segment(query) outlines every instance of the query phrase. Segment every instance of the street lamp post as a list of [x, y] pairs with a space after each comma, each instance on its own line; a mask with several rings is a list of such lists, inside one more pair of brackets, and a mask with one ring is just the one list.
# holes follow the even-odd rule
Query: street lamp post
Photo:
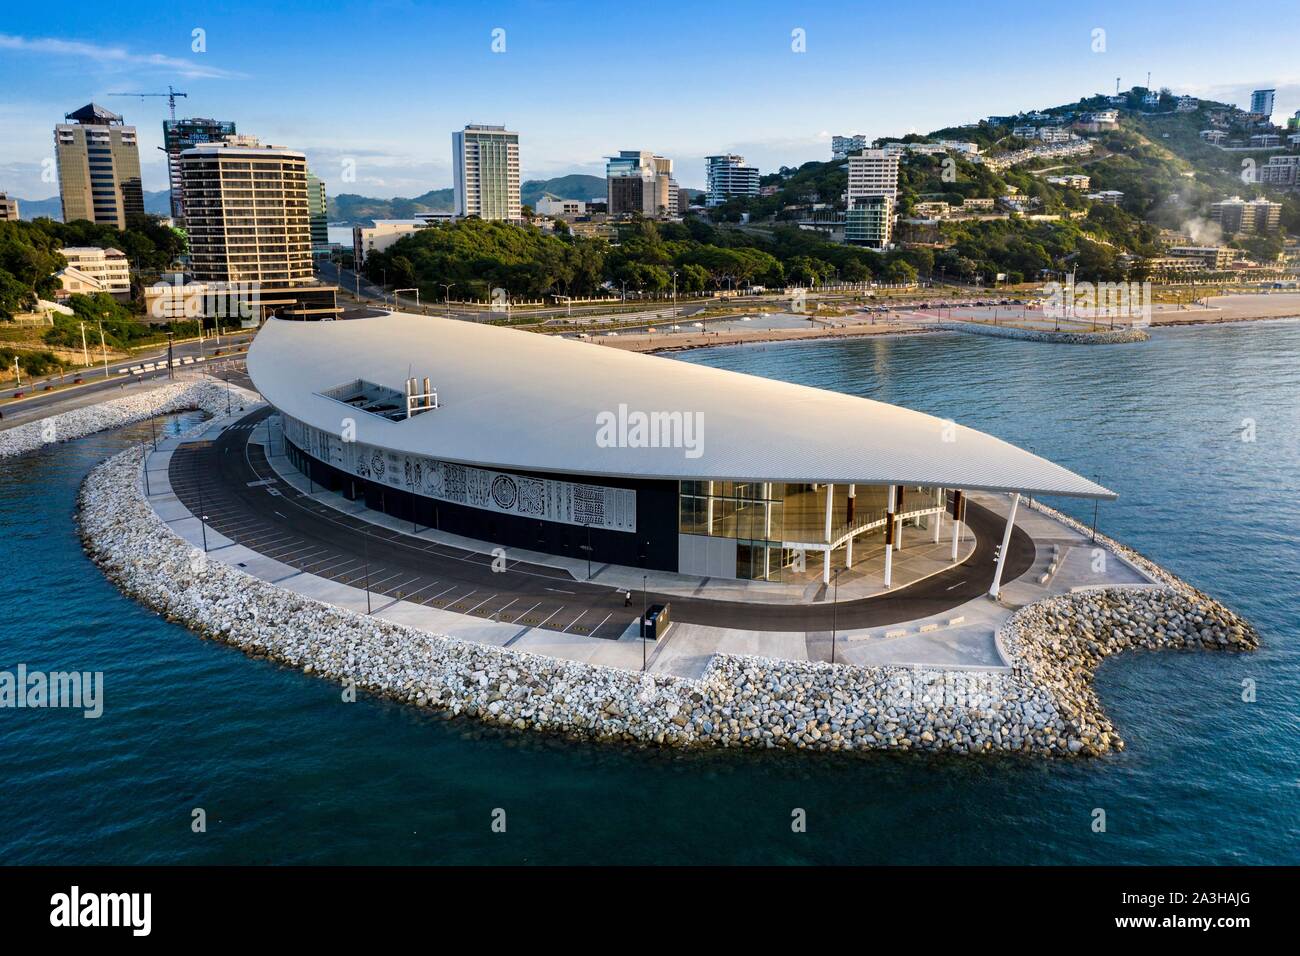
[[586, 552], [587, 562], [587, 579], [590, 580], [592, 576], [591, 569], [592, 550], [591, 539], [591, 527], [589, 523], [583, 525], [587, 532], [587, 544], [580, 548]]
[[456, 283], [438, 283], [445, 291], [445, 299], [446, 317], [450, 319], [450, 290]]
[[202, 475], [198, 476], [198, 486], [199, 506], [200, 512], [199, 517], [201, 525], [203, 547], [205, 554], [209, 550], [206, 535], [206, 523], [207, 517], [204, 503]]

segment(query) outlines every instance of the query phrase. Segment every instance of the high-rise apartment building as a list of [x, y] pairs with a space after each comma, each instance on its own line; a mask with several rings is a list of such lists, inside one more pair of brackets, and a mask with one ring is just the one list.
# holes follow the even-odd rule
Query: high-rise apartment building
[[1238, 234], [1264, 234], [1276, 232], [1280, 224], [1281, 204], [1262, 198], [1247, 201], [1235, 196], [1220, 202], [1212, 203], [1210, 207], [1210, 219], [1219, 224], [1226, 238]]
[[1262, 115], [1266, 117], [1271, 116], [1274, 110], [1275, 89], [1262, 89], [1253, 91], [1249, 113]]
[[506, 130], [504, 126], [471, 125], [452, 133], [455, 212], [458, 217], [476, 216], [483, 219], [515, 221], [522, 219], [522, 205], [520, 200], [519, 133]]
[[755, 167], [745, 165], [743, 156], [732, 154], [706, 156], [706, 205], [710, 207], [721, 205], [732, 197], [757, 197], [759, 193], [759, 170]]
[[17, 199], [8, 197], [6, 193], [0, 192], [0, 221], [17, 221], [20, 217], [19, 204]]
[[203, 283], [238, 283], [257, 303], [262, 317], [269, 314], [297, 318], [333, 317], [336, 313], [334, 288], [317, 284], [313, 276], [311, 222], [305, 154], [279, 146], [261, 145], [255, 137], [232, 136], [221, 142], [199, 145], [183, 151], [180, 158], [193, 279]]
[[869, 144], [866, 136], [862, 134], [854, 134], [847, 136], [836, 135], [832, 137], [832, 160], [839, 160], [845, 159], [852, 153], [867, 149]]
[[848, 158], [848, 187], [846, 199], [845, 237], [847, 241], [882, 249], [888, 247], [892, 234], [892, 224], [897, 192], [899, 156], [883, 150], [867, 150]]
[[125, 229], [129, 216], [145, 213], [136, 127], [124, 125], [122, 117], [92, 103], [64, 116], [68, 122], [56, 125], [54, 134], [63, 222], [83, 220]]
[[207, 143], [222, 141], [225, 137], [236, 135], [236, 124], [232, 121], [220, 121], [208, 118], [189, 118], [163, 121], [163, 132], [164, 150], [167, 156], [170, 192], [170, 209], [173, 218], [179, 225], [184, 219], [183, 185], [181, 174], [180, 155], [186, 149]]
[[646, 151], [624, 150], [616, 156], [608, 157], [606, 168], [607, 188], [607, 211], [612, 216], [637, 214], [647, 217], [670, 217], [678, 214], [678, 185], [672, 177], [673, 167], [672, 160]]
[[328, 235], [328, 210], [325, 183], [308, 170], [307, 177], [307, 186], [312, 254], [316, 258], [329, 256], [330, 246]]

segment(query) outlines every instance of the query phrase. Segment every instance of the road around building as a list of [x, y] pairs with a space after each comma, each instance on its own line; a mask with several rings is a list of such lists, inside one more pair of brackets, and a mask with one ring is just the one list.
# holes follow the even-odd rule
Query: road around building
[[[213, 441], [183, 443], [172, 452], [166, 469], [174, 492], [191, 514], [204, 515], [215, 540], [220, 536], [305, 573], [369, 590], [375, 607], [402, 600], [502, 623], [617, 640], [638, 617], [641, 604], [671, 602], [675, 621], [755, 631], [813, 631], [886, 625], [938, 614], [981, 596], [990, 587], [1004, 524], [996, 514], [972, 501], [968, 504], [967, 523], [976, 536], [975, 550], [963, 563], [887, 594], [834, 604], [823, 589], [815, 603], [782, 605], [735, 602], [649, 592], [628, 598], [626, 591], [579, 579], [558, 567], [507, 559], [505, 570], [493, 570], [492, 545], [480, 551], [454, 547], [379, 525], [324, 504], [275, 474], [262, 445], [249, 440], [272, 411], [263, 407], [238, 420]], [[1035, 561], [1035, 544], [1018, 526], [1014, 530], [1003, 579], [1007, 583], [1023, 575]]]

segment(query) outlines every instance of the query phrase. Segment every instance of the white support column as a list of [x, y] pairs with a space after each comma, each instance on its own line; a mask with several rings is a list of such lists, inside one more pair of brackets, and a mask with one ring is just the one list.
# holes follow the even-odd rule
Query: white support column
[[849, 536], [846, 542], [846, 552], [845, 565], [846, 569], [852, 566], [853, 558], [853, 539], [852, 528], [854, 519], [855, 493], [856, 484], [849, 484], [847, 495], [846, 524], [849, 528]]
[[846, 542], [846, 550], [845, 565], [846, 569], [852, 566], [853, 560], [853, 543], [854, 539], [851, 532]]
[[828, 543], [831, 541], [833, 508], [833, 499], [834, 485], [827, 483], [826, 488], [825, 538]]
[[764, 580], [770, 580], [770, 565], [771, 547], [766, 543], [771, 541], [771, 483], [763, 483], [763, 492], [765, 517], [764, 522]]
[[936, 545], [940, 540], [941, 528], [943, 516], [943, 512], [939, 511], [931, 515], [931, 520], [933, 524], [933, 541]]
[[[885, 547], [884, 585], [887, 589], [891, 586], [892, 578], [892, 554], [893, 548], [887, 540]], [[896, 486], [890, 485], [888, 490], [887, 511], [887, 521], [892, 524], [892, 516], [895, 503]]]
[[823, 571], [823, 584], [830, 584], [830, 563], [831, 553], [829, 545], [828, 545], [824, 552]]
[[1012, 534], [1015, 519], [1020, 498], [1020, 492], [1013, 495], [1002, 542], [997, 561], [995, 575], [989, 593], [992, 598], [997, 599], [999, 594], [1003, 569]]
[[712, 535], [713, 522], [714, 516], [714, 481], [708, 481], [707, 486], [706, 522], [707, 521], [706, 535]]

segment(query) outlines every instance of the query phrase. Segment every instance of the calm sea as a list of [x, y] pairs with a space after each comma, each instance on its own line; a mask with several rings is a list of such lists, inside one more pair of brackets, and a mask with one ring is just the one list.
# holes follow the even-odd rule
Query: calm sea
[[[1098, 679], [1103, 699], [1130, 744], [1125, 754], [1093, 762], [746, 754], [683, 755], [619, 749], [509, 734], [368, 700], [346, 705], [335, 686], [198, 639], [123, 598], [83, 555], [71, 520], [78, 483], [95, 462], [148, 432], [138, 427], [0, 463], [0, 668], [103, 670], [106, 712], [96, 721], [69, 711], [0, 710], [0, 861], [11, 863], [682, 863], [1300, 863], [1300, 623], [1300, 324], [1287, 322], [1157, 332], [1151, 343], [1114, 348], [1064, 347], [956, 336], [745, 347], [687, 353], [680, 360], [745, 371], [900, 403], [996, 434], [1100, 480], [1122, 495], [1100, 509], [1100, 526], [1250, 616], [1264, 636], [1256, 654], [1135, 653], [1106, 662]], [[807, 834], [791, 833], [792, 809], [807, 810]], [[207, 812], [208, 832], [190, 832], [194, 808]], [[507, 833], [489, 829], [494, 808], [507, 811]], [[1106, 809], [1107, 833], [1091, 832], [1093, 809]], [[1056, 503], [1091, 521], [1091, 506]], [[1247, 678], [1257, 687], [1253, 704], [1241, 701]]]

